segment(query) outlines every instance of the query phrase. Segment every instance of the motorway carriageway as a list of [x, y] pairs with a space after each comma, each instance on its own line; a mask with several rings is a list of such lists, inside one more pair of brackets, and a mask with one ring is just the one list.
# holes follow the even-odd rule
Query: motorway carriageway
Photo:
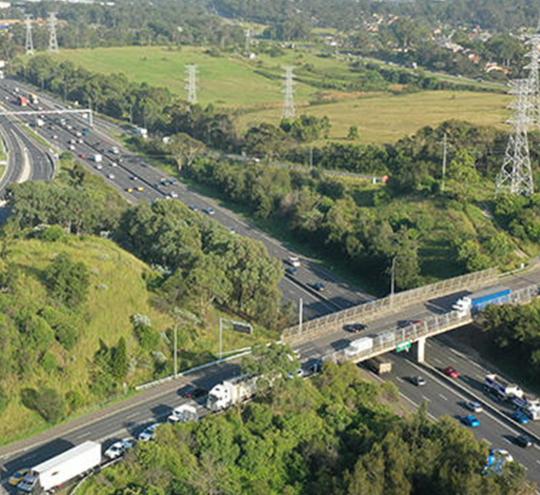
[[[111, 161], [117, 161], [117, 157], [109, 152], [111, 146], [119, 144], [107, 138], [96, 139], [96, 133], [92, 132], [84, 141], [90, 141], [91, 147], [86, 144], [77, 145], [77, 153], [88, 155], [98, 152], [105, 155], [103, 170], [92, 169], [106, 178], [111, 172], [115, 177], [111, 182], [125, 193], [125, 188], [135, 186], [140, 182], [145, 184], [145, 192], [132, 194], [132, 199], [151, 201], [175, 190], [186, 204], [193, 204], [201, 209], [211, 205], [216, 211], [215, 219], [239, 233], [264, 240], [271, 254], [283, 260], [292, 253], [279, 243], [240, 220], [233, 214], [200, 195], [188, 190], [183, 184], [164, 187], [156, 187], [162, 177], [166, 175], [144, 163], [141, 158], [123, 151], [124, 159], [120, 167], [110, 167]], [[128, 411], [78, 429], [56, 442], [69, 441], [77, 443], [86, 439], [102, 439], [112, 435], [122, 436], [123, 432], [137, 432], [145, 421], [160, 416], [160, 411], [166, 411], [182, 402], [178, 398], [175, 390], [166, 395], [158, 397], [155, 403], [142, 404]], [[352, 292], [352, 288], [338, 282], [328, 282], [326, 273], [314, 273], [309, 269], [321, 269], [313, 262], [307, 261], [299, 271], [302, 285], [323, 279], [327, 285], [326, 295], [333, 301], [330, 305], [296, 283], [286, 282], [284, 293], [294, 301], [303, 296], [307, 305], [306, 317], [320, 315], [340, 307], [358, 303], [365, 299]], [[507, 448], [533, 472], [538, 465], [538, 450], [524, 451], [505, 444], [504, 435], [513, 436], [507, 426], [494, 420], [487, 420], [485, 427], [478, 430], [480, 436], [488, 439], [494, 446]], [[405, 381], [395, 380], [400, 389], [411, 400], [418, 403], [417, 392], [421, 392], [430, 400], [430, 412], [436, 416], [450, 413], [449, 407], [451, 402], [437, 383], [424, 371], [429, 386], [417, 390]], [[338, 348], [355, 337], [347, 334], [337, 338], [334, 334], [314, 341], [301, 348], [303, 358], [318, 355], [324, 347]], [[67, 148], [67, 142], [75, 136], [56, 124], [53, 129], [46, 129], [44, 135], [50, 142], [53, 134], [59, 135], [58, 144], [63, 148]], [[31, 452], [33, 464], [39, 458], [46, 458], [54, 454], [53, 445]], [[28, 465], [29, 459], [15, 457], [7, 464], [9, 470]], [[230, 370], [212, 375], [209, 385], [220, 381], [234, 371]], [[403, 373], [418, 374], [411, 364], [399, 357], [404, 367]], [[414, 316], [403, 315], [404, 319], [415, 319], [419, 310], [413, 309]], [[89, 167], [95, 165], [89, 160], [84, 160]], [[17, 83], [9, 82], [13, 86], [22, 86]], [[386, 326], [386, 321], [381, 321], [381, 327]], [[138, 176], [136, 180], [131, 179], [132, 175]], [[370, 331], [378, 329], [375, 325]], [[458, 399], [453, 391], [454, 400]], [[73, 125], [75, 119], [69, 119]], [[351, 300], [351, 293], [356, 298]], [[537, 477], [530, 476], [538, 481]]]

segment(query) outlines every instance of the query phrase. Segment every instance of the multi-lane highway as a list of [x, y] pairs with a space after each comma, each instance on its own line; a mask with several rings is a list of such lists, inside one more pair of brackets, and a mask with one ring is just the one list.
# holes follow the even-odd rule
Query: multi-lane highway
[[[45, 127], [34, 129], [60, 149], [65, 150], [74, 147], [73, 151], [81, 161], [120, 190], [133, 201], [151, 201], [167, 197], [176, 197], [189, 205], [202, 211], [210, 207], [216, 211], [212, 217], [235, 232], [263, 241], [271, 255], [283, 260], [294, 254], [282, 243], [271, 238], [228, 210], [177, 181], [173, 184], [163, 185], [161, 180], [170, 179], [167, 175], [125, 149], [109, 135], [117, 128], [112, 124], [96, 119], [97, 127], [86, 136], [79, 136], [87, 125], [84, 118], [66, 118], [70, 124], [60, 125], [60, 116], [47, 118]], [[183, 380], [161, 386], [120, 406], [116, 405], [100, 413], [87, 416], [27, 441], [0, 449], [0, 459], [7, 474], [18, 468], [34, 464], [66, 448], [66, 443], [78, 443], [88, 439], [109, 441], [113, 438], [138, 432], [146, 422], [160, 419], [183, 400], [178, 395], [177, 390], [184, 381], [194, 380], [208, 387], [237, 372], [233, 365], [212, 368]], [[306, 317], [311, 318], [366, 301], [371, 297], [339, 279], [314, 260], [302, 258], [302, 267], [292, 276], [284, 279], [282, 286], [285, 297], [293, 301], [303, 298]], [[415, 364], [405, 357], [396, 355], [391, 358], [395, 361], [395, 370], [389, 377], [409, 400], [416, 404], [428, 400], [430, 413], [437, 417], [443, 415], [463, 415], [464, 410], [459, 404], [462, 398], [457, 390], [431, 370], [423, 368], [420, 372]], [[490, 413], [485, 413], [477, 433], [495, 446], [508, 448], [529, 470], [531, 478], [540, 482], [540, 457], [538, 449], [523, 450], [511, 443], [518, 431], [515, 426]], [[407, 321], [426, 318], [430, 314], [445, 310], [459, 295], [455, 295], [425, 304], [414, 304], [393, 314], [387, 314], [369, 324], [367, 333], [398, 326]], [[334, 333], [313, 338], [297, 347], [304, 359], [314, 358], [345, 346], [356, 336], [341, 330]], [[12, 110], [16, 110], [15, 87], [24, 88], [20, 83], [6, 80], [0, 82], [0, 99]], [[452, 365], [459, 369], [463, 363], [458, 362], [461, 357], [444, 346], [439, 354], [434, 351], [433, 358], [441, 361], [445, 366]], [[540, 270], [533, 270], [523, 276], [518, 276], [503, 283], [513, 288], [540, 281]], [[425, 387], [414, 387], [405, 377], [417, 374], [425, 375], [428, 383]], [[62, 108], [61, 104], [51, 98], [42, 96], [40, 105], [44, 108]], [[438, 338], [428, 344], [427, 359], [430, 363], [432, 349], [438, 349]], [[322, 294], [313, 289], [313, 284], [323, 280], [327, 290]], [[465, 379], [473, 372], [464, 366], [463, 385], [467, 387], [473, 382]], [[103, 154], [103, 163], [98, 165], [91, 158], [96, 153]], [[145, 189], [128, 193], [127, 189], [139, 186]], [[472, 387], [471, 392], [478, 396], [483, 394]], [[35, 117], [24, 117], [25, 122], [35, 121]], [[119, 153], [112, 152], [114, 147], [119, 147]]]

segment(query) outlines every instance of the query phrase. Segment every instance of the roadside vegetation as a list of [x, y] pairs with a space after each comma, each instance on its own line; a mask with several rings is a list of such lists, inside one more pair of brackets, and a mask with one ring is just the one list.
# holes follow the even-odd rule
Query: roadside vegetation
[[83, 485], [81, 492], [86, 495], [111, 495], [119, 493], [175, 495], [238, 494], [284, 494], [413, 495], [449, 494], [530, 495], [535, 491], [525, 480], [526, 472], [516, 463], [508, 463], [500, 474], [482, 475], [489, 449], [453, 419], [443, 418], [435, 422], [430, 421], [423, 406], [416, 414], [403, 418], [396, 416], [389, 407], [382, 404], [383, 386], [361, 381], [358, 367], [348, 364], [340, 367], [329, 365], [321, 375], [309, 380], [294, 379], [275, 382], [273, 387], [245, 406], [232, 408], [224, 414], [208, 416], [198, 423], [160, 426], [155, 441], [139, 444], [122, 462], [93, 477]]
[[276, 338], [274, 330], [288, 320], [286, 309], [281, 307], [281, 296], [278, 285], [283, 273], [278, 261], [270, 259], [261, 244], [234, 235], [175, 201], [156, 202], [151, 206], [131, 207], [101, 179], [85, 171], [66, 154], [62, 156], [59, 177], [51, 183], [31, 182], [12, 186], [8, 202], [13, 212], [0, 233], [0, 306], [2, 310], [0, 341], [3, 350], [0, 362], [0, 437], [2, 443], [34, 433], [67, 418], [129, 393], [135, 385], [171, 374], [173, 364], [173, 328], [178, 327], [178, 353], [180, 370], [217, 358], [218, 348], [218, 322], [220, 317], [249, 320], [255, 327], [254, 336], [228, 331], [224, 332], [224, 351], [230, 351]]

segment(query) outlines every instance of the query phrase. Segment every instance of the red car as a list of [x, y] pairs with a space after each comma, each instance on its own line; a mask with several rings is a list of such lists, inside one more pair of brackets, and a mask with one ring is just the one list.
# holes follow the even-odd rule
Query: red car
[[443, 371], [444, 374], [452, 378], [457, 379], [460, 377], [460, 373], [454, 368], [449, 366], [450, 367], [445, 368]]

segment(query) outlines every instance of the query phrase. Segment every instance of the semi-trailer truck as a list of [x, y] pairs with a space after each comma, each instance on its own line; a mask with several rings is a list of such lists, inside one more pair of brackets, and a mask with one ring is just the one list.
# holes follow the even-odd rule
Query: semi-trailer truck
[[92, 470], [100, 465], [102, 460], [101, 455], [101, 444], [91, 441], [87, 441], [66, 451], [30, 469], [30, 471], [21, 482], [17, 486], [18, 493], [25, 494], [40, 494], [57, 488], [70, 481]]
[[511, 400], [515, 398], [523, 398], [524, 394], [523, 390], [518, 386], [503, 379], [494, 374], [489, 374], [485, 376], [484, 385], [484, 390], [502, 400]]
[[480, 296], [472, 298], [473, 297], [468, 296], [461, 298], [451, 307], [465, 317], [469, 312], [474, 313], [484, 310], [488, 306], [494, 304], [503, 304], [509, 302], [512, 293], [512, 289], [504, 289]]
[[373, 357], [375, 358], [367, 360], [365, 364], [371, 370], [379, 375], [391, 372], [392, 370], [392, 362], [380, 356]]
[[249, 398], [255, 394], [257, 387], [257, 381], [258, 377], [251, 377], [242, 375], [231, 379], [226, 380], [212, 388], [208, 394], [206, 406], [211, 411], [215, 412], [223, 410], [231, 406], [239, 403]]
[[515, 407], [521, 411], [533, 421], [540, 420], [540, 400], [536, 398], [523, 396], [521, 397], [516, 397], [512, 398], [512, 403]]

